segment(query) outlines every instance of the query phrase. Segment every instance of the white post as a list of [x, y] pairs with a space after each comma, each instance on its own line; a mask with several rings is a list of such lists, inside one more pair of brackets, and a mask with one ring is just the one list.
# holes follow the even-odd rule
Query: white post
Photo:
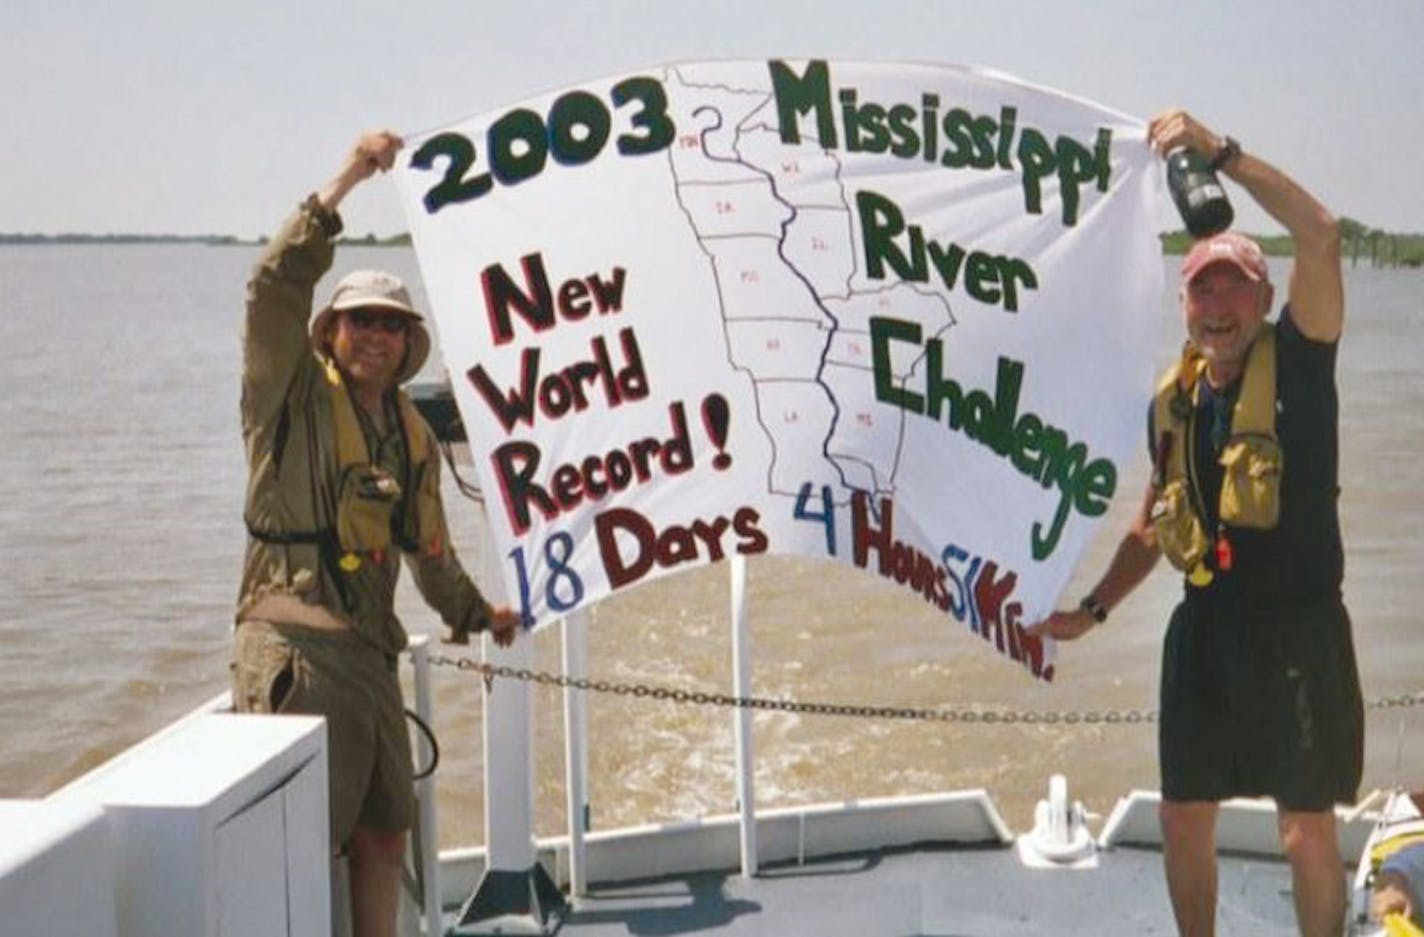
[[[530, 741], [534, 732], [530, 685], [524, 681], [497, 678], [491, 683], [483, 684], [484, 808], [488, 869], [524, 872], [535, 863], [533, 836], [533, 754]], [[482, 639], [483, 659], [490, 664], [532, 669], [534, 661], [532, 635], [521, 633], [510, 648], [500, 648], [485, 634]]]
[[[566, 750], [566, 783], [569, 838], [569, 879], [571, 895], [577, 897], [586, 894], [585, 834], [588, 826], [587, 766], [587, 701], [583, 690], [566, 687], [563, 694]], [[581, 678], [587, 675], [587, 613], [580, 608], [561, 621], [564, 673], [571, 678]]]
[[[740, 818], [740, 839], [743, 877], [755, 877], [758, 869], [755, 814], [754, 761], [752, 730], [752, 710], [738, 706], [734, 716], [734, 730], [736, 749], [738, 795]], [[746, 617], [746, 575], [745, 558], [739, 555], [730, 558], [730, 596], [732, 626], [733, 690], [735, 697], [751, 696], [751, 649]]]
[[[484, 809], [486, 837], [486, 873], [461, 909], [453, 934], [468, 934], [467, 927], [494, 918], [507, 919], [499, 926], [504, 933], [517, 926], [525, 929], [520, 932], [547, 933], [551, 915], [562, 912], [563, 897], [538, 861], [534, 842], [533, 735], [532, 689], [527, 681], [498, 678], [483, 685]], [[481, 638], [484, 660], [492, 665], [533, 670], [534, 642], [532, 634], [520, 633], [510, 648], [499, 648], [486, 633]], [[479, 585], [488, 602], [497, 606], [508, 602], [498, 571], [500, 558], [493, 555], [487, 519], [481, 511], [482, 557]], [[518, 925], [508, 922], [511, 915], [521, 920]]]
[[[530, 742], [533, 735], [532, 688], [526, 681], [497, 678], [483, 683], [484, 815], [488, 870], [525, 872], [535, 860], [533, 833], [533, 754]], [[479, 512], [481, 547], [479, 588], [492, 606], [509, 604], [500, 570], [502, 557], [497, 556], [484, 509]], [[534, 661], [532, 633], [520, 632], [511, 647], [499, 648], [486, 633], [481, 638], [482, 659], [489, 664], [532, 669]]]
[[[435, 776], [431, 774], [415, 783], [419, 809], [420, 839], [420, 853], [416, 860], [420, 863], [423, 894], [424, 933], [429, 937], [443, 933], [441, 893], [438, 875], [438, 839]], [[428, 650], [429, 637], [425, 635], [412, 637], [409, 649], [413, 666], [413, 684], [416, 714], [426, 726], [433, 726], [433, 711]], [[422, 732], [417, 732], [419, 739], [418, 749], [421, 767], [430, 765], [435, 755], [429, 741]]]

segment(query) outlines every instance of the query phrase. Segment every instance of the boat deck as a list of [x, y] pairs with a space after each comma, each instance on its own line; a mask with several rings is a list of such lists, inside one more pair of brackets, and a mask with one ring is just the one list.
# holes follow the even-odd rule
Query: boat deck
[[[1123, 847], [1100, 853], [1098, 869], [1026, 869], [1013, 848], [928, 845], [872, 851], [810, 862], [773, 865], [749, 881], [733, 869], [595, 886], [570, 908], [558, 933], [563, 937], [713, 933], [724, 935], [780, 935], [930, 937], [1028, 937], [1032, 935], [1176, 934], [1157, 850]], [[1295, 935], [1289, 868], [1281, 861], [1228, 856], [1220, 858], [1218, 935]], [[462, 933], [497, 933], [486, 922]]]

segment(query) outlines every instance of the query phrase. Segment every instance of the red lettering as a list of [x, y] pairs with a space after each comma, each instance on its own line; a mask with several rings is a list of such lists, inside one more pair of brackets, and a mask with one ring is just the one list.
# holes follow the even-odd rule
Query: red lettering
[[[631, 509], [613, 508], [596, 515], [594, 525], [601, 559], [611, 587], [615, 589], [638, 580], [650, 570], [654, 559], [654, 548], [656, 544], [656, 530], [646, 518]], [[637, 542], [636, 552], [631, 562], [625, 562], [618, 543], [618, 535], [621, 530]]]
[[695, 519], [688, 525], [673, 524], [660, 531], [642, 514], [627, 508], [611, 508], [598, 514], [593, 521], [601, 560], [611, 586], [616, 589], [637, 581], [649, 573], [654, 567], [669, 568], [698, 560], [704, 556], [714, 562], [723, 559], [727, 553], [721, 541], [730, 527], [740, 538], [735, 550], [742, 555], [766, 552], [768, 544], [766, 536], [758, 527], [759, 515], [754, 508], [742, 507], [729, 519], [721, 515], [711, 520]]
[[525, 287], [520, 288], [506, 269], [498, 263], [486, 267], [481, 274], [481, 282], [491, 335], [496, 346], [506, 344], [514, 339], [513, 315], [518, 314], [536, 333], [548, 330], [556, 325], [555, 310], [567, 321], [580, 321], [592, 311], [587, 299], [590, 291], [601, 315], [620, 313], [627, 271], [621, 267], [614, 267], [609, 280], [605, 281], [598, 274], [567, 280], [559, 286], [557, 307], [541, 253], [534, 252], [519, 259]]
[[491, 457], [512, 529], [520, 535], [529, 529], [536, 508], [548, 521], [577, 507], [587, 498], [598, 501], [607, 495], [650, 480], [656, 468], [666, 475], [677, 475], [694, 468], [693, 456], [683, 404], [677, 401], [668, 406], [673, 435], [661, 441], [651, 438], [636, 440], [624, 450], [618, 449], [554, 467], [547, 487], [535, 481], [542, 457], [538, 446], [526, 441], [511, 441], [496, 447]]
[[533, 426], [535, 401], [546, 418], [557, 419], [571, 412], [584, 412], [592, 404], [586, 389], [601, 385], [609, 407], [617, 407], [626, 402], [645, 398], [650, 390], [636, 335], [631, 327], [619, 331], [619, 342], [623, 355], [623, 366], [616, 369], [603, 336], [595, 336], [590, 342], [591, 360], [579, 361], [548, 375], [540, 376], [540, 349], [534, 346], [521, 351], [518, 386], [502, 390], [482, 365], [476, 365], [467, 372], [467, 378], [506, 432], [510, 432], [518, 421]]
[[769, 546], [769, 541], [765, 533], [760, 530], [758, 526], [760, 515], [754, 508], [742, 507], [733, 515], [733, 528], [741, 539], [736, 549], [740, 555], [764, 554]]
[[1017, 577], [1013, 571], [1007, 571], [1002, 578], [995, 582], [994, 577], [999, 567], [994, 561], [987, 561], [974, 587], [974, 600], [979, 610], [979, 616], [984, 629], [983, 635], [987, 641], [992, 627], [995, 646], [1002, 654], [1007, 652], [1002, 614], [1004, 601], [1013, 590]]
[[884, 497], [879, 503], [883, 524], [877, 528], [871, 521], [868, 510], [869, 496], [857, 490], [852, 496], [852, 534], [854, 563], [861, 568], [867, 568], [872, 548], [878, 552], [878, 574], [902, 585], [907, 585], [941, 610], [949, 608], [949, 596], [944, 583], [949, 573], [945, 567], [912, 546], [893, 539], [893, 501]]

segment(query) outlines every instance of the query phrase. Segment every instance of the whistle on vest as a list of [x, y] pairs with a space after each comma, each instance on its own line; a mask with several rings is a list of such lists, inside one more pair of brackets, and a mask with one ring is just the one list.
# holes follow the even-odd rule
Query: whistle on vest
[[1228, 572], [1232, 569], [1234, 559], [1232, 546], [1224, 530], [1220, 530], [1215, 543], [1216, 567], [1220, 572]]
[[[1220, 531], [1214, 544], [1215, 562], [1216, 570], [1222, 573], [1230, 572], [1233, 566], [1234, 560], [1233, 548], [1224, 531]], [[1215, 577], [1215, 573], [1203, 561], [1199, 561], [1193, 569], [1188, 573], [1188, 580], [1194, 587], [1203, 588], [1211, 583]]]

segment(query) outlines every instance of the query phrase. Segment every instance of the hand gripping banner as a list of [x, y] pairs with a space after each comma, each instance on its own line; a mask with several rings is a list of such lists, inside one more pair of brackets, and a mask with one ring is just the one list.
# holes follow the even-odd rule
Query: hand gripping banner
[[671, 64], [564, 89], [408, 139], [397, 173], [446, 366], [469, 437], [510, 594], [536, 624], [653, 578], [738, 555], [803, 554], [850, 564], [910, 591], [1040, 679], [1052, 679], [1051, 649], [1022, 630], [1051, 609], [1141, 441], [1161, 308], [1162, 262], [1155, 226], [1161, 174], [1141, 121], [1073, 97], [979, 70], [931, 65], [776, 60]]

